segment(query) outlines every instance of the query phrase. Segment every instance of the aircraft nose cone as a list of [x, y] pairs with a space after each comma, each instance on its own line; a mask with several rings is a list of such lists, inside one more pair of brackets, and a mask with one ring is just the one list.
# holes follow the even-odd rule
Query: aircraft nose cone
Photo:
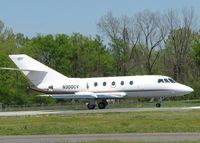
[[185, 94], [188, 94], [194, 91], [191, 87], [187, 86], [185, 86], [182, 88], [182, 92]]
[[191, 87], [188, 87], [187, 90], [188, 93], [190, 93], [194, 91]]
[[177, 88], [175, 94], [176, 92], [176, 95], [182, 96], [190, 93], [194, 91], [191, 87], [181, 84], [178, 84]]

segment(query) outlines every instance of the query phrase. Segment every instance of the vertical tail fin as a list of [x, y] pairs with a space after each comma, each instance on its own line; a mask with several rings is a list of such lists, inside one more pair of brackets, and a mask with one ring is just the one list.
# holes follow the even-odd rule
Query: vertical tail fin
[[54, 81], [66, 79], [67, 77], [50, 68], [43, 64], [30, 57], [26, 55], [9, 55], [9, 56], [11, 59], [16, 65], [19, 69], [32, 84], [36, 86], [42, 83], [47, 82], [52, 82]]

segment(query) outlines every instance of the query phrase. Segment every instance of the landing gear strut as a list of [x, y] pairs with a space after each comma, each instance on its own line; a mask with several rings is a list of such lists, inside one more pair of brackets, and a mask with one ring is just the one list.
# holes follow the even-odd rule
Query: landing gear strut
[[163, 97], [160, 97], [158, 101], [158, 103], [156, 103], [156, 107], [158, 108], [161, 107], [161, 103], [163, 102]]

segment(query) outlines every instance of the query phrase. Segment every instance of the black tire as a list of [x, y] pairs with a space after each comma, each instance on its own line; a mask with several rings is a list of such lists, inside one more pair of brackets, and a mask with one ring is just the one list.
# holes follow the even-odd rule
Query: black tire
[[158, 102], [156, 105], [157, 108], [160, 108], [161, 106], [160, 102], [159, 104]]
[[96, 105], [94, 104], [89, 104], [88, 102], [87, 107], [90, 111], [91, 110], [94, 109]]
[[106, 105], [106, 103], [104, 102], [99, 102], [98, 104], [98, 108], [101, 109], [105, 109]]

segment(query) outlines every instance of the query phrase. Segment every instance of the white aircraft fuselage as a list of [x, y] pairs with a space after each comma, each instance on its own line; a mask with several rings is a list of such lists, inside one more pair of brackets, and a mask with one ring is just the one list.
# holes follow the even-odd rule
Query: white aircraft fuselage
[[[112, 92], [119, 93], [124, 93], [123, 95], [119, 94], [116, 94], [115, 98], [122, 98], [120, 97], [129, 98], [138, 98], [143, 97], [150, 98], [159, 97], [163, 97], [182, 96], [189, 93], [193, 91], [193, 89], [185, 85], [175, 82], [173, 82], [173, 83], [169, 81], [170, 77], [165, 76], [153, 75], [145, 75], [141, 76], [137, 75], [139, 76], [130, 76], [108, 77], [85, 78], [69, 78], [65, 81], [57, 81], [45, 83], [38, 85], [38, 88], [42, 90], [45, 93], [60, 93], [53, 96], [56, 98], [97, 98], [94, 93], [101, 94], [99, 93], [105, 94], [114, 93]], [[109, 96], [103, 96], [99, 98], [113, 98], [112, 96], [108, 97]], [[165, 82], [159, 82], [157, 81], [161, 79]], [[68, 93], [68, 96], [64, 95]], [[167, 80], [167, 82], [166, 82], [163, 80]], [[75, 94], [78, 93], [80, 94]]]
[[[98, 98], [98, 108], [103, 109], [108, 105], [106, 99], [111, 99], [134, 98], [144, 98], [142, 97], [151, 98], [158, 98], [162, 99], [163, 97], [182, 96], [189, 93], [193, 92], [193, 89], [185, 85], [176, 82], [171, 78], [166, 76], [156, 75], [129, 76], [107, 77], [81, 78], [69, 78], [26, 55], [10, 55], [11, 60], [15, 63], [18, 69], [10, 68], [0, 68], [2, 69], [17, 70], [21, 71], [28, 80], [30, 84], [30, 88], [39, 92], [46, 93], [40, 96], [50, 96], [54, 98], [77, 99], [88, 99], [89, 101], [88, 105], [87, 105], [89, 109], [94, 109], [96, 105], [96, 101]], [[155, 105], [160, 108], [161, 100]]]

